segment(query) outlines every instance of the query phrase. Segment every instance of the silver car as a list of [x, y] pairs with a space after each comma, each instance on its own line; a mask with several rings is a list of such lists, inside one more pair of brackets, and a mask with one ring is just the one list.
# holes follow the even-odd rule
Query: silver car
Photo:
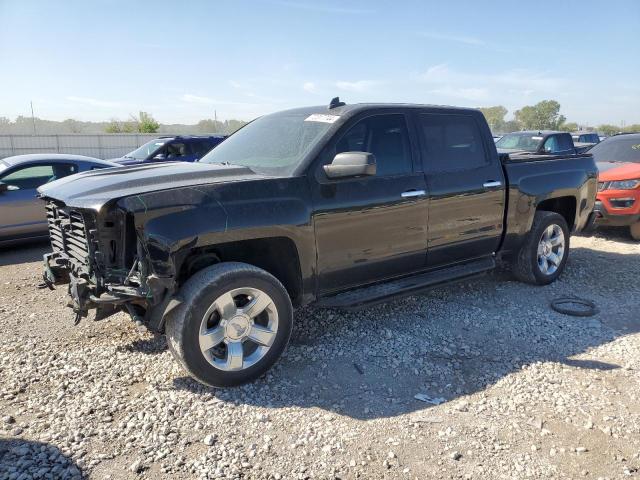
[[37, 188], [42, 185], [75, 173], [97, 169], [113, 167], [122, 168], [118, 164], [86, 156], [59, 154], [31, 154], [8, 157], [0, 160], [0, 246], [20, 242], [27, 239], [48, 238], [48, 229], [44, 204], [37, 196]]

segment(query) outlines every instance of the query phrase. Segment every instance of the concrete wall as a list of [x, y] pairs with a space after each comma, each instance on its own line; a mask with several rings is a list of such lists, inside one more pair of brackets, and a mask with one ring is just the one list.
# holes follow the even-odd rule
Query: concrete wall
[[103, 159], [120, 157], [152, 139], [158, 138], [159, 134], [61, 134], [59, 135], [0, 135], [0, 158], [31, 153], [65, 153], [82, 155]]

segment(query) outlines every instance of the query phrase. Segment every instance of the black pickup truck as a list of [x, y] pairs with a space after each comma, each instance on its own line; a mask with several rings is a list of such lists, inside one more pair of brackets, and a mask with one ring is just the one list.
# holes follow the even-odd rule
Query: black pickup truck
[[359, 308], [490, 271], [500, 258], [512, 263], [515, 277], [533, 284], [548, 284], [557, 278], [567, 262], [570, 232], [582, 230], [591, 218], [597, 187], [597, 171], [591, 155], [509, 157], [498, 154], [485, 118], [478, 110], [417, 105], [360, 104], [347, 105], [335, 99], [327, 106], [295, 109], [263, 116], [238, 131], [197, 163], [168, 163], [95, 171], [63, 179], [40, 188], [47, 208], [53, 252], [45, 255], [45, 282], [53, 288], [53, 284], [69, 283], [69, 292], [78, 320], [94, 308], [98, 320], [117, 310], [126, 310], [137, 321], [167, 335], [171, 352], [194, 378], [209, 385], [229, 386], [251, 381], [266, 371], [282, 353], [291, 334], [294, 308], [309, 304], [337, 308]]
[[566, 155], [582, 153], [588, 149], [590, 145], [583, 144], [575, 145], [571, 134], [567, 132], [547, 130], [542, 130], [538, 131], [523, 131], [510, 133], [506, 134], [499, 139], [495, 143], [499, 153], [519, 154], [528, 155], [534, 154], [551, 155]]

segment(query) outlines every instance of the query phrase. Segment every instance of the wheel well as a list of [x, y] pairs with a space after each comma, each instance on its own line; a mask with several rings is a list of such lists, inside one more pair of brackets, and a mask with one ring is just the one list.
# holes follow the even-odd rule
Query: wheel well
[[292, 240], [284, 237], [273, 237], [240, 241], [199, 248], [189, 253], [182, 263], [178, 277], [178, 286], [182, 284], [195, 273], [205, 267], [221, 262], [233, 261], [247, 263], [263, 269], [270, 273], [283, 284], [292, 300], [293, 306], [298, 306], [302, 298], [302, 281], [298, 253], [295, 245]]
[[576, 207], [576, 198], [569, 196], [561, 197], [545, 200], [539, 203], [536, 209], [558, 213], [564, 217], [571, 232], [573, 229], [575, 223]]

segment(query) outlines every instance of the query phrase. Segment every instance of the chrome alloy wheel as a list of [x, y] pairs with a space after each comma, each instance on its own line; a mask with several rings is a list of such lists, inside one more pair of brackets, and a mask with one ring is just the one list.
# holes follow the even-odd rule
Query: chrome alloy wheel
[[559, 225], [551, 224], [544, 231], [538, 244], [537, 255], [538, 266], [541, 272], [546, 275], [551, 275], [555, 273], [559, 267], [565, 255], [565, 237], [562, 229]]
[[259, 289], [248, 287], [232, 290], [218, 297], [207, 310], [201, 322], [199, 337], [199, 344], [202, 353], [210, 364], [223, 371], [237, 371], [249, 368], [263, 358], [268, 352], [276, 337], [278, 326], [278, 316], [276, 307], [271, 297]]

